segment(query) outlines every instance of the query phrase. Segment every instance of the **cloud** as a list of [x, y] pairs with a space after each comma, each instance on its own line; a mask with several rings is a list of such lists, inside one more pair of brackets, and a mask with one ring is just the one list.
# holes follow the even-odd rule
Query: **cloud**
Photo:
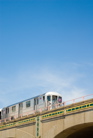
[[[55, 91], [61, 93], [63, 97], [63, 101], [65, 101], [79, 97], [88, 94], [90, 89], [92, 90], [91, 83], [92, 81], [90, 82], [91, 79], [86, 76], [87, 72], [84, 71], [85, 68], [85, 66], [79, 64], [73, 63], [69, 63], [62, 66], [57, 67], [51, 66], [53, 67], [49, 66], [33, 67], [25, 68], [25, 70], [21, 69], [9, 77], [4, 78], [0, 78], [0, 103], [1, 107], [24, 100], [37, 95], [45, 93], [49, 91]], [[87, 84], [88, 82], [88, 85], [84, 85]], [[84, 68], [82, 68], [83, 66]]]
[[[42, 68], [37, 68], [37, 72], [36, 70], [32, 70], [32, 68], [28, 69], [30, 70], [27, 69], [24, 71], [21, 70], [21, 71], [9, 78], [1, 79], [0, 80], [0, 102], [2, 106], [4, 106], [20, 101], [37, 95], [50, 91], [56, 91], [62, 94], [63, 98], [63, 101], [70, 100], [68, 99], [73, 99], [81, 96], [86, 95], [86, 89], [80, 86], [79, 81], [85, 76], [81, 74], [81, 73], [73, 71], [73, 70], [69, 68], [69, 71], [67, 71], [67, 67], [65, 70], [52, 68], [40, 67]], [[75, 64], [74, 66], [76, 66]]]

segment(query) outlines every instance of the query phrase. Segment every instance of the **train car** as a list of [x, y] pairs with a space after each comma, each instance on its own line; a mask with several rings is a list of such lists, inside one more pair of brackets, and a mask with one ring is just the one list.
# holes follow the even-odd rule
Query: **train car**
[[1, 114], [1, 119], [4, 120], [2, 119], [7, 119], [11, 120], [17, 118], [21, 116], [23, 116], [35, 113], [36, 112], [46, 110], [47, 110], [49, 106], [51, 110], [52, 109], [55, 108], [55, 105], [58, 104], [62, 103], [62, 97], [59, 93], [55, 92], [48, 92], [46, 93], [45, 93], [41, 95], [35, 97], [22, 101], [15, 104], [13, 104], [2, 109]]
[[0, 121], [1, 119], [1, 108], [0, 110]]

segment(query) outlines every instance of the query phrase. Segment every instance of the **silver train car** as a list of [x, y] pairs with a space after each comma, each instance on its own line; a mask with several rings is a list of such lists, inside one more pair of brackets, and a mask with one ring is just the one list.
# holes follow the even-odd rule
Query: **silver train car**
[[0, 110], [0, 121], [1, 119], [1, 108]]
[[48, 110], [48, 107], [50, 107], [50, 110], [57, 107], [54, 106], [57, 104], [63, 103], [62, 102], [62, 97], [59, 93], [55, 92], [48, 92], [46, 93], [32, 98], [16, 103], [17, 104], [13, 104], [2, 109], [1, 112], [1, 120], [5, 120], [4, 119], [8, 120], [12, 120], [19, 117], [29, 115], [34, 113], [40, 111]]

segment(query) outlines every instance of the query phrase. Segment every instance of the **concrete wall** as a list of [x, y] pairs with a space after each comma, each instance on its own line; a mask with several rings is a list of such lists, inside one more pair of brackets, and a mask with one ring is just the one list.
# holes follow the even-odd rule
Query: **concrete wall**
[[[26, 119], [16, 120], [14, 121], [16, 122], [10, 122], [5, 124], [0, 127], [0, 138], [67, 138], [72, 134], [84, 128], [89, 128], [87, 127], [93, 126], [93, 99], [86, 101], [70, 105], [62, 107], [58, 109], [47, 111], [40, 114], [36, 114], [32, 117], [27, 117]], [[8, 125], [9, 123], [9, 127]]]
[[64, 117], [66, 118], [61, 119], [61, 118], [58, 120], [50, 120], [49, 122], [47, 121], [42, 123], [42, 138], [66, 138], [70, 135], [76, 131], [85, 127], [93, 126], [93, 110], [89, 111], [88, 111], [76, 114], [68, 115]]
[[30, 126], [25, 126], [13, 128], [1, 131], [0, 132], [0, 138], [35, 138], [35, 127], [32, 125], [28, 125]]

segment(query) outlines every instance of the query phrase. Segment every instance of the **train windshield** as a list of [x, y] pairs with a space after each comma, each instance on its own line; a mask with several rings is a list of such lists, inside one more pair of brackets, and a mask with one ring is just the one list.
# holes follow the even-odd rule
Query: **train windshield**
[[51, 101], [51, 96], [47, 96], [47, 101]]
[[52, 101], [55, 102], [57, 101], [57, 96], [53, 95], [52, 97]]

